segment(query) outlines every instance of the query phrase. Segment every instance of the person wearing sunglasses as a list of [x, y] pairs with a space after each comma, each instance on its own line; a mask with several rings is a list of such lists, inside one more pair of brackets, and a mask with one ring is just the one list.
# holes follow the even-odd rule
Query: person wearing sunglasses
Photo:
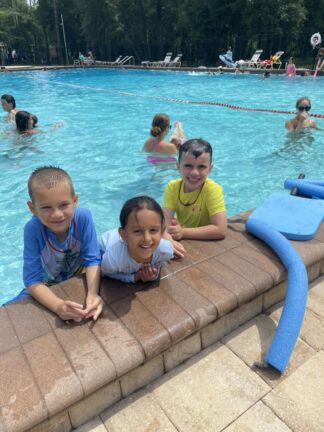
[[307, 97], [302, 97], [297, 100], [296, 105], [297, 112], [295, 117], [285, 122], [285, 127], [291, 132], [299, 132], [307, 128], [312, 128], [319, 129], [315, 121], [310, 119], [308, 114], [311, 109], [311, 100]]

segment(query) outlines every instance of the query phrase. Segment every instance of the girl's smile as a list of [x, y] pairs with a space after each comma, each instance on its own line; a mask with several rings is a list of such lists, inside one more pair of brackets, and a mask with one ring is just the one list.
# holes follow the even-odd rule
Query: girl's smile
[[146, 209], [143, 209], [135, 213], [134, 211], [129, 215], [125, 229], [120, 227], [119, 232], [122, 238], [127, 244], [128, 250], [130, 255], [136, 262], [143, 263], [150, 263], [153, 254], [160, 242], [163, 231], [161, 223], [161, 218], [159, 214], [154, 211]]

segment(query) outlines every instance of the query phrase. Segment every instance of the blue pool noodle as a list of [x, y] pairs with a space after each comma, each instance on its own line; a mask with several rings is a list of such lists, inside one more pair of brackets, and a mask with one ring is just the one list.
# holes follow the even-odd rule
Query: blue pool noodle
[[324, 199], [324, 182], [319, 180], [305, 180], [291, 179], [287, 179], [284, 183], [284, 187], [287, 189], [292, 189], [290, 188], [296, 187], [297, 188], [299, 193], [305, 196], [312, 197], [316, 197], [322, 199]]
[[263, 241], [272, 248], [282, 261], [288, 272], [288, 283], [286, 292], [286, 296], [280, 320], [270, 346], [265, 356], [266, 363], [272, 366], [281, 372], [284, 372], [296, 343], [303, 320], [306, 306], [308, 282], [307, 273], [303, 262], [299, 255], [284, 236], [269, 225], [251, 217], [246, 224], [246, 230]]

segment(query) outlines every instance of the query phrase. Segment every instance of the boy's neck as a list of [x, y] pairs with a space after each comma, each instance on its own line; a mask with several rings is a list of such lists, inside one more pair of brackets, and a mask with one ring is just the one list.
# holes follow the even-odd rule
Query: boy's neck
[[191, 193], [197, 191], [201, 191], [204, 185], [206, 180], [204, 181], [202, 185], [194, 189], [190, 189], [190, 191], [187, 186], [186, 188], [186, 184], [184, 180], [182, 178], [182, 183], [183, 187], [182, 188], [184, 193]]
[[58, 241], [58, 242], [62, 243], [66, 240], [68, 235], [68, 231], [64, 233], [58, 234], [56, 234], [51, 231], [55, 236]]

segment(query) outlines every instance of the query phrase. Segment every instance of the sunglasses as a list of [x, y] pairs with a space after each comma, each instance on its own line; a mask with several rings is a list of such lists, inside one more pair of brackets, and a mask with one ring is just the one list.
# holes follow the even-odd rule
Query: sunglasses
[[299, 106], [297, 107], [298, 111], [303, 112], [301, 111], [306, 111], [306, 112], [310, 111], [311, 107], [312, 106], [304, 106], [306, 107], [302, 106]]

